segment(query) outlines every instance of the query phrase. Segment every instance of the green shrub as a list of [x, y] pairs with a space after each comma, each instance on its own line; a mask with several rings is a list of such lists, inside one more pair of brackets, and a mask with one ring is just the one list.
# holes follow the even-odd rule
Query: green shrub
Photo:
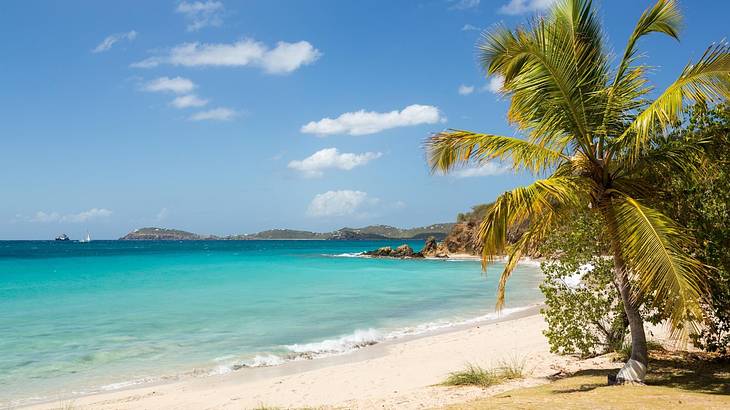
[[602, 236], [600, 221], [590, 214], [576, 214], [573, 223], [558, 230], [549, 236], [540, 247], [540, 252], [547, 258], [540, 264], [545, 277], [540, 289], [545, 296], [545, 308], [541, 309], [548, 326], [544, 333], [550, 345], [551, 352], [562, 354], [577, 354], [584, 358], [620, 349], [627, 333], [627, 324], [617, 288], [613, 282], [613, 258], [606, 257], [607, 245]]

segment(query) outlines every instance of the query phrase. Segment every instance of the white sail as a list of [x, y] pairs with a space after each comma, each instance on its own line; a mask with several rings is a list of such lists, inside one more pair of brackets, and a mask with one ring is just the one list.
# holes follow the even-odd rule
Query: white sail
[[92, 241], [91, 240], [90, 235], [88, 231], [87, 232], [86, 236], [84, 239], [80, 240], [80, 242], [84, 243]]

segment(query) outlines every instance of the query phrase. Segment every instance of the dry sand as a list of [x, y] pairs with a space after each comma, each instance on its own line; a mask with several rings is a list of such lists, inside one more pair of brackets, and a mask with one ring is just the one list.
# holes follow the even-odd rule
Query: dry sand
[[[546, 326], [536, 307], [499, 321], [471, 325], [425, 336], [366, 347], [352, 354], [302, 362], [293, 362], [271, 368], [245, 369], [222, 375], [189, 378], [159, 385], [141, 387], [37, 405], [33, 407], [41, 409], [58, 408], [60, 404], [84, 409], [245, 409], [263, 406], [288, 408], [311, 407], [340, 408], [431, 408], [487, 396], [516, 387], [529, 386], [547, 382], [546, 377], [561, 372], [572, 372], [581, 368], [616, 367], [620, 365], [603, 358], [580, 361], [573, 358], [551, 354], [542, 331]], [[467, 387], [447, 387], [438, 385], [453, 371], [461, 369], [468, 363], [486, 367], [497, 365], [500, 360], [526, 360], [530, 376], [526, 379], [487, 389]]]

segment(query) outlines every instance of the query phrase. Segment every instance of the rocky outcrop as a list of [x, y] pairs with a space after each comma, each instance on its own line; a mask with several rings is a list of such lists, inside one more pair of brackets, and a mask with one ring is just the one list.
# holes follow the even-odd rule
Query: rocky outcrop
[[459, 253], [473, 255], [478, 255], [481, 253], [482, 247], [478, 240], [478, 232], [479, 224], [474, 221], [465, 221], [455, 224], [451, 231], [447, 236], [442, 243], [448, 253]]
[[404, 244], [394, 249], [390, 246], [382, 247], [372, 251], [367, 251], [362, 254], [366, 256], [377, 257], [404, 258], [423, 258], [424, 256], [422, 252], [415, 252], [408, 244]]
[[432, 236], [428, 238], [427, 237], [424, 247], [421, 252], [425, 257], [448, 258], [448, 250], [446, 247], [444, 242], [438, 243], [435, 237]]

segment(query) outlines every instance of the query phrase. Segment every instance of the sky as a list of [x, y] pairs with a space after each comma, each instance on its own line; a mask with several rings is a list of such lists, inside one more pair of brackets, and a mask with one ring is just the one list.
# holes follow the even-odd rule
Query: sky
[[[410, 227], [453, 221], [457, 213], [492, 200], [503, 191], [532, 181], [529, 175], [516, 175], [499, 163], [464, 169], [451, 175], [432, 175], [425, 160], [424, 140], [447, 127], [519, 136], [506, 120], [507, 101], [498, 94], [499, 79], [485, 77], [477, 62], [476, 44], [482, 31], [502, 22], [511, 28], [548, 8], [552, 0], [290, 1], [175, 0], [71, 1], [12, 0], [4, 2], [0, 20], [0, 239], [50, 239], [61, 233], [80, 239], [88, 230], [95, 239], [116, 238], [138, 227], [159, 226], [219, 235], [249, 233], [276, 227], [322, 231], [376, 224]], [[690, 59], [697, 59], [707, 46], [726, 37], [730, 3], [705, 0], [681, 1], [685, 22], [680, 43], [658, 34], [640, 42], [653, 69], [650, 80], [659, 88], [672, 82]], [[605, 0], [597, 2], [610, 48], [618, 55], [641, 12], [654, 2], [646, 0]]]

